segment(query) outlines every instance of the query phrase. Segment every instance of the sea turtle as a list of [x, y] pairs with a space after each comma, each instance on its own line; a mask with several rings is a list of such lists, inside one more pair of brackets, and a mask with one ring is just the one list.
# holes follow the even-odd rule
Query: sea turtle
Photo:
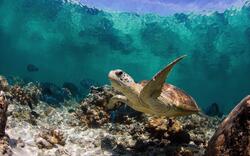
[[135, 83], [132, 77], [123, 71], [119, 69], [110, 71], [108, 75], [111, 82], [112, 87], [116, 90], [122, 93], [124, 95], [116, 95], [111, 98], [107, 106], [111, 110], [119, 101], [125, 103], [132, 108], [137, 111], [149, 114], [161, 116], [171, 117], [187, 115], [199, 112], [199, 109], [194, 99], [182, 90], [170, 84], [165, 83], [165, 78], [166, 79], [169, 73], [174, 66], [176, 64], [186, 56], [184, 55], [175, 60], [169, 64], [162, 70], [155, 75], [149, 82], [145, 80], [140, 83]]

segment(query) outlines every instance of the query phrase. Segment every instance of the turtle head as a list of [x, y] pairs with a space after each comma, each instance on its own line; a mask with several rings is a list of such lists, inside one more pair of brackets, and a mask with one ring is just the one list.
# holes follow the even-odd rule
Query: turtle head
[[119, 69], [115, 70], [113, 70], [109, 72], [108, 76], [111, 82], [112, 87], [118, 91], [120, 91], [122, 93], [130, 92], [132, 91], [134, 86], [135, 86], [135, 83], [132, 77], [125, 72]]

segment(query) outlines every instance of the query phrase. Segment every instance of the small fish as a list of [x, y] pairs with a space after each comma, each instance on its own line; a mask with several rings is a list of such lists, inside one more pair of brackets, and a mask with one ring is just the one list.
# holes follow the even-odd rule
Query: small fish
[[27, 71], [30, 72], [38, 72], [39, 70], [40, 69], [36, 66], [32, 64], [28, 64], [27, 67]]

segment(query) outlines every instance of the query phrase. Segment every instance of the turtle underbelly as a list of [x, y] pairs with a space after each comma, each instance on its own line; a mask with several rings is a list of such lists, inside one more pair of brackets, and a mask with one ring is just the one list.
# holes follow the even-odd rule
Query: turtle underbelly
[[151, 113], [151, 114], [159, 116], [163, 116], [168, 117], [178, 116], [179, 112], [180, 113], [176, 107], [174, 106], [172, 105], [174, 104], [168, 103], [171, 101], [163, 101], [160, 99], [149, 99], [147, 105], [148, 105], [148, 109], [150, 109]]
[[164, 116], [168, 117], [175, 116], [175, 115], [177, 112], [177, 110], [170, 104], [163, 103], [161, 100], [150, 99], [152, 100], [147, 101], [150, 103], [142, 103], [142, 101], [135, 103], [130, 101], [128, 104], [130, 107], [137, 111], [142, 112], [148, 114], [160, 116]]
[[153, 112], [155, 113], [153, 114], [168, 116], [172, 116], [174, 109], [175, 108], [172, 108], [170, 104], [165, 104], [164, 102], [164, 105], [161, 101], [157, 100], [155, 100], [151, 102], [150, 107]]
[[136, 103], [129, 102], [128, 105], [133, 109], [140, 112], [148, 114], [155, 114], [155, 112], [151, 109], [149, 107], [145, 107], [145, 105], [141, 105], [140, 102]]

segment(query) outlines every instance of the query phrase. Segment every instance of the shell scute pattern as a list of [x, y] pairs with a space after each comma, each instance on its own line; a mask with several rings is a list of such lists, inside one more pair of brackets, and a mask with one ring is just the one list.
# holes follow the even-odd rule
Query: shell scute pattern
[[[182, 106], [186, 109], [188, 109], [192, 110], [192, 108], [193, 104], [197, 104], [196, 103], [192, 97], [188, 95], [183, 90], [176, 87], [170, 84], [166, 83], [165, 83], [162, 89], [161, 95], [160, 95], [159, 99], [162, 101], [164, 101], [163, 104], [168, 105], [175, 104], [181, 106]], [[147, 80], [146, 80], [144, 80], [140, 83], [143, 88], [148, 82]]]

